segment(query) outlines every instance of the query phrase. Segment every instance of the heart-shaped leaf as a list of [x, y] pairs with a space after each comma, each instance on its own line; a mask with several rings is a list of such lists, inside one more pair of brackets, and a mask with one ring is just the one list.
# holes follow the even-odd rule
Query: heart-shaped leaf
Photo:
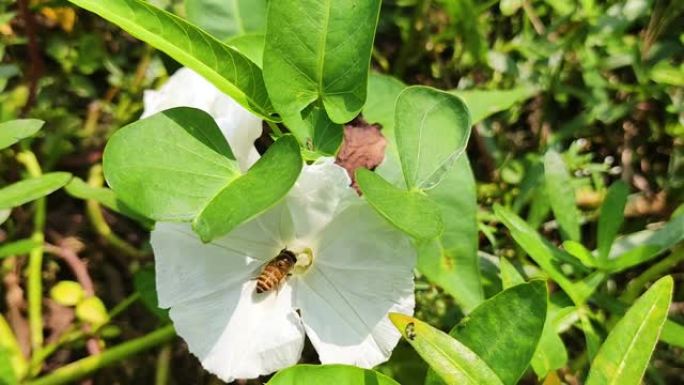
[[66, 172], [55, 172], [42, 175], [38, 177], [26, 179], [0, 189], [0, 209], [5, 209], [15, 207], [32, 201], [47, 195], [57, 190], [67, 184], [71, 178], [71, 174]]
[[149, 218], [159, 221], [189, 221], [196, 217], [212, 199], [232, 181], [240, 175], [239, 169], [226, 140], [210, 115], [199, 109], [180, 107], [163, 111], [122, 128], [111, 137], [105, 149], [103, 163], [105, 177], [118, 198], [134, 210]]
[[356, 180], [366, 199], [373, 208], [392, 224], [399, 229], [420, 240], [428, 240], [436, 237], [443, 231], [443, 223], [438, 206], [419, 191], [405, 191], [394, 186], [375, 173], [366, 169], [361, 168], [356, 170]]
[[414, 348], [419, 354], [441, 378], [447, 385], [504, 385], [492, 369], [474, 352], [465, 345], [447, 334], [425, 323], [407, 315], [396, 313], [390, 313], [390, 319], [403, 336]]
[[299, 145], [293, 135], [285, 135], [278, 139], [258, 161], [243, 175], [233, 181], [222, 190], [210, 201], [193, 222], [193, 229], [205, 243], [217, 237], [226, 234], [239, 225], [271, 207], [283, 198], [294, 184], [301, 171], [303, 164]]
[[0, 123], [0, 150], [8, 147], [18, 142], [18, 141], [31, 136], [38, 132], [44, 124], [44, 121], [33, 119], [18, 119]]
[[381, 0], [304, 0], [278, 0], [270, 2], [268, 10], [266, 40], [264, 55], [264, 79], [274, 106], [288, 126], [301, 142], [312, 136], [311, 128], [307, 123], [308, 108], [316, 101], [320, 101], [331, 120], [336, 123], [345, 123], [351, 120], [361, 111], [366, 99], [366, 85], [373, 42]]
[[470, 133], [470, 118], [468, 110], [464, 102], [459, 98], [451, 94], [428, 87], [420, 86], [413, 86], [405, 89], [397, 98], [395, 110], [395, 137], [406, 185], [410, 189], [417, 187], [425, 189], [431, 188], [437, 185], [444, 175], [454, 164], [457, 158], [464, 152]]
[[191, 68], [206, 78], [222, 91], [229, 95], [246, 108], [265, 119], [272, 120], [277, 119], [267, 93], [260, 68], [254, 63], [234, 49], [221, 42], [211, 35], [178, 17], [141, 0], [68, 0], [78, 6], [95, 13], [117, 25], [132, 35], [159, 49], [184, 65]]
[[669, 275], [658, 281], [632, 305], [625, 315], [615, 326], [611, 331], [592, 362], [586, 385], [636, 385], [640, 384], [645, 371], [656, 344], [662, 327], [666, 319], [672, 296], [673, 286], [673, 280]]
[[268, 381], [267, 385], [326, 385], [330, 384], [341, 385], [400, 385], [396, 381], [378, 372], [353, 366], [343, 365], [298, 365], [279, 371], [275, 376]]

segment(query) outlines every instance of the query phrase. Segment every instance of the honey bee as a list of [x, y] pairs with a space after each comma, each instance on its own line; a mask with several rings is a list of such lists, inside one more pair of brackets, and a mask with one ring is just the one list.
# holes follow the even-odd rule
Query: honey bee
[[290, 273], [297, 261], [295, 254], [287, 249], [283, 249], [276, 257], [272, 259], [265, 265], [257, 278], [256, 293], [262, 293], [277, 289]]

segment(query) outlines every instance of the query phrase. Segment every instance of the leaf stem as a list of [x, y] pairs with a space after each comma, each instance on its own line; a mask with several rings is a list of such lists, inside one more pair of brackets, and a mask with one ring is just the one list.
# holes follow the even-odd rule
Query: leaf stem
[[[31, 238], [37, 246], [33, 248], [29, 255], [29, 261], [27, 271], [27, 279], [29, 328], [31, 340], [31, 345], [32, 351], [36, 351], [40, 350], [43, 344], [42, 296], [42, 265], [44, 249], [44, 230], [46, 218], [46, 197], [38, 198], [34, 203], [34, 229]], [[17, 155], [17, 160], [23, 164], [31, 177], [35, 178], [42, 175], [42, 170], [33, 152], [27, 150], [22, 152]]]
[[69, 383], [85, 377], [93, 373], [102, 368], [169, 341], [175, 337], [175, 331], [172, 325], [168, 325], [144, 336], [119, 345], [111, 348], [100, 354], [84, 358], [62, 367], [43, 377], [35, 380], [24, 383], [24, 385], [59, 385]]
[[276, 123], [270, 121], [266, 121], [266, 122], [269, 126], [273, 132], [276, 136], [276, 137], [280, 137], [283, 136], [283, 133]]
[[173, 344], [167, 343], [161, 347], [157, 359], [156, 371], [155, 380], [155, 385], [167, 385], [169, 382], [170, 365], [170, 361], [172, 353]]
[[[144, 256], [144, 253], [117, 236], [108, 225], [102, 213], [100, 205], [96, 200], [90, 199], [86, 201], [86, 211], [89, 219], [98, 234], [99, 234], [113, 247], [126, 255], [136, 259]], [[90, 170], [87, 182], [90, 186], [97, 187], [102, 187], [104, 182], [102, 174], [102, 166], [96, 163]]]
[[619, 299], [625, 303], [633, 303], [648, 283], [666, 274], [671, 269], [684, 260], [684, 245], [676, 248], [665, 258], [654, 264], [638, 276], [629, 282], [624, 292]]

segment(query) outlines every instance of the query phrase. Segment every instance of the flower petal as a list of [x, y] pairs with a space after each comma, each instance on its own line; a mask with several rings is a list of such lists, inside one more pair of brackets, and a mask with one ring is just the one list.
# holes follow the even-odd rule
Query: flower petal
[[291, 210], [297, 240], [314, 247], [319, 234], [326, 225], [332, 221], [336, 214], [344, 209], [347, 205], [359, 200], [354, 190], [350, 187], [351, 181], [345, 170], [334, 163], [334, 158], [320, 158], [313, 164], [305, 166], [297, 181], [287, 196], [286, 203]]
[[228, 96], [220, 91], [215, 86], [198, 74], [188, 68], [181, 68], [169, 78], [167, 82], [157, 91], [144, 91], [144, 110], [141, 119], [166, 109], [183, 106], [198, 108], [210, 114], [216, 121], [228, 142], [243, 171], [247, 170], [259, 157], [254, 146], [254, 142], [262, 133], [262, 120], [249, 112]]
[[203, 244], [187, 223], [158, 223], [151, 234], [151, 242], [155, 256], [157, 289], [160, 307], [164, 308], [213, 293], [237, 282], [241, 282], [257, 275], [264, 263], [277, 255], [291, 239], [283, 239], [282, 234], [287, 234], [292, 226], [289, 211], [285, 205], [279, 205], [260, 216], [240, 226], [227, 235], [207, 244]]
[[406, 236], [392, 228], [364, 202], [360, 200], [337, 215], [332, 223], [324, 229], [320, 242], [322, 248], [314, 251], [313, 266], [295, 282], [295, 306], [299, 307], [307, 333], [318, 353], [322, 363], [344, 363], [370, 368], [388, 359], [400, 336], [387, 317], [388, 312], [412, 314], [414, 305], [413, 267], [415, 262], [415, 250]]
[[301, 355], [304, 342], [304, 331], [301, 321], [292, 306], [292, 289], [287, 283], [283, 284], [279, 291], [262, 294], [255, 294], [256, 281], [247, 281], [246, 283], [232, 285], [214, 294], [176, 305], [171, 308], [170, 315], [177, 332], [187, 343], [190, 351], [199, 358], [205, 369], [217, 375], [226, 383], [238, 378], [253, 378], [296, 364]]

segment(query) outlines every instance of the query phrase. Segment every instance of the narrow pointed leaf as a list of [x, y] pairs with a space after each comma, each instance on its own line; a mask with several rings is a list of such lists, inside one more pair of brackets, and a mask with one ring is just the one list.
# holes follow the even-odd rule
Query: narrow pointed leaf
[[627, 200], [629, 192], [629, 188], [623, 181], [619, 181], [611, 185], [601, 208], [598, 223], [598, 255], [600, 260], [604, 262], [607, 260], [612, 245], [624, 220], [624, 210]]
[[397, 313], [390, 313], [389, 317], [395, 326], [409, 343], [430, 366], [446, 385], [501, 385], [505, 384], [497, 377], [495, 372], [474, 352], [465, 345], [447, 334], [423, 322], [412, 317]]
[[580, 215], [577, 209], [575, 201], [575, 193], [570, 176], [565, 163], [559, 153], [552, 150], [547, 152], [544, 158], [544, 164], [545, 186], [551, 207], [555, 217], [560, 227], [561, 232], [565, 239], [580, 242]]
[[653, 230], [648, 229], [617, 238], [613, 244], [607, 261], [603, 267], [610, 272], [618, 272], [651, 260], [669, 249], [676, 244], [684, 240], [684, 215], [680, 215], [670, 219], [663, 227]]
[[269, 3], [264, 62], [264, 76], [273, 104], [291, 130], [306, 131], [307, 107], [319, 100], [331, 120], [336, 123], [345, 123], [352, 120], [361, 110], [366, 100], [366, 87], [372, 47], [381, 1], [377, 0], [274, 0]]
[[606, 339], [592, 363], [586, 385], [639, 385], [649, 362], [663, 325], [666, 319], [672, 296], [673, 286], [673, 281], [671, 277], [667, 276], [658, 281], [632, 305], [625, 315], [615, 326]]
[[0, 150], [10, 146], [25, 138], [32, 136], [40, 130], [44, 124], [44, 121], [33, 119], [18, 119], [0, 123]]
[[341, 385], [400, 385], [396, 381], [378, 372], [353, 366], [343, 365], [297, 365], [280, 371], [267, 382], [266, 385], [326, 385], [330, 384]]
[[104, 151], [104, 173], [108, 183], [122, 202], [146, 217], [159, 221], [188, 221], [194, 218], [208, 203], [216, 195], [241, 173], [228, 144], [214, 120], [205, 112], [194, 108], [180, 107], [163, 111], [122, 128], [111, 137]]
[[443, 224], [439, 208], [436, 204], [419, 192], [402, 190], [389, 183], [373, 172], [363, 168], [356, 171], [356, 180], [367, 201], [382, 216], [399, 229], [420, 240], [429, 240], [439, 236], [443, 229]]
[[206, 205], [193, 222], [193, 229], [205, 243], [215, 238], [226, 234], [239, 225], [271, 207], [284, 197], [296, 181], [301, 171], [303, 164], [299, 145], [294, 137], [290, 135], [285, 135], [276, 141], [260, 159], [249, 169], [247, 173], [234, 180], [223, 189]]
[[67, 184], [71, 178], [71, 174], [66, 172], [55, 172], [45, 174], [35, 178], [25, 179], [0, 189], [0, 210], [16, 207], [45, 196], [57, 190]]
[[428, 189], [436, 186], [445, 174], [454, 164], [456, 160], [464, 151], [470, 134], [470, 118], [468, 110], [464, 102], [459, 98], [451, 94], [428, 87], [420, 86], [411, 86], [401, 92], [396, 102], [395, 117], [395, 132], [396, 142], [406, 185], [410, 189], [415, 187]]
[[33, 249], [38, 247], [43, 244], [33, 239], [27, 238], [29, 239], [24, 239], [0, 244], [0, 259], [6, 257], [13, 256], [22, 255], [30, 253]]
[[214, 37], [179, 17], [158, 8], [142, 0], [68, 0], [78, 6], [97, 14], [120, 27], [132, 35], [159, 49], [184, 65], [191, 68], [203, 76], [246, 108], [266, 119], [273, 120], [277, 119], [267, 93], [260, 68], [250, 60], [231, 47], [221, 42]]
[[[533, 357], [544, 326], [547, 310], [547, 290], [545, 281], [536, 280], [529, 283], [523, 283], [505, 290], [484, 302], [473, 311], [460, 323], [451, 330], [449, 334], [462, 343], [480, 357], [499, 378], [503, 384], [514, 385], [524, 373]], [[428, 373], [427, 385], [438, 385], [444, 383], [437, 380], [435, 373]], [[492, 338], [492, 331], [496, 331], [496, 338]]]
[[243, 35], [247, 33], [265, 33], [266, 21], [267, 0], [184, 0], [186, 15], [188, 20], [220, 40], [224, 41], [228, 38], [234, 36]]

